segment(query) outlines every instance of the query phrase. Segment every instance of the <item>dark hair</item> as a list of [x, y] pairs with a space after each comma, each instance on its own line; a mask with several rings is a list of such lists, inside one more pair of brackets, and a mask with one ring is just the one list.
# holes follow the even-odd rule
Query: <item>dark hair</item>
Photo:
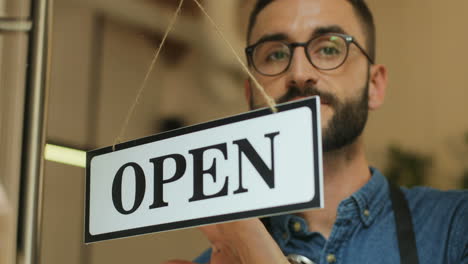
[[[372, 60], [375, 61], [376, 31], [372, 13], [371, 12], [364, 0], [346, 0], [352, 5], [355, 12], [359, 18], [362, 25], [364, 29], [364, 33], [366, 34], [367, 38], [366, 42], [368, 50], [367, 52]], [[253, 10], [250, 15], [249, 22], [247, 30], [247, 42], [249, 45], [252, 31], [257, 19], [258, 14], [268, 5], [275, 0], [257, 0]]]

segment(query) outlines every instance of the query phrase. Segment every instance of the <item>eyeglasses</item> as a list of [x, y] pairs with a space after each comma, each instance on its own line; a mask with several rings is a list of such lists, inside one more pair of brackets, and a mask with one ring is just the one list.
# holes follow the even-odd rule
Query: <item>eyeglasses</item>
[[254, 67], [256, 71], [263, 75], [270, 76], [275, 76], [284, 73], [290, 66], [294, 53], [296, 47], [303, 47], [307, 58], [314, 67], [320, 70], [332, 70], [337, 68], [344, 64], [349, 54], [349, 47], [351, 43], [355, 44], [372, 64], [374, 63], [372, 59], [366, 52], [362, 46], [357, 43], [352, 36], [336, 33], [332, 33], [319, 36], [303, 43], [288, 43], [284, 41], [268, 40], [258, 42], [246, 48], [245, 51], [250, 64]]

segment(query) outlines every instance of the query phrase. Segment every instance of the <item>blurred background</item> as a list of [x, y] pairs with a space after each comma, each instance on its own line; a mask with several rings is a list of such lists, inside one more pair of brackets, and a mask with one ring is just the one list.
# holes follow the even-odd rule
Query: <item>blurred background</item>
[[[377, 62], [389, 66], [390, 82], [384, 107], [371, 114], [366, 133], [368, 155], [372, 164], [403, 185], [424, 185], [442, 189], [468, 188], [468, 120], [467, 116], [468, 82], [468, 37], [466, 33], [468, 0], [398, 0], [388, 1], [368, 0], [377, 24]], [[112, 144], [136, 95], [158, 45], [179, 1], [175, 0], [53, 0], [50, 83], [47, 100], [46, 143], [82, 150], [91, 150]], [[236, 114], [247, 110], [243, 89], [245, 75], [229, 50], [191, 0], [186, 0], [175, 28], [170, 35], [127, 129], [125, 140], [142, 137], [166, 130]], [[209, 245], [198, 231], [193, 229], [141, 236], [87, 245], [83, 244], [83, 214], [85, 169], [46, 160], [42, 183], [41, 234], [39, 257], [40, 263], [158, 263], [171, 258], [192, 259]], [[21, 253], [17, 255], [20, 198], [26, 194], [20, 193], [23, 138], [27, 92], [27, 80], [30, 21], [34, 0], [0, 0], [0, 24], [18, 26], [0, 31], [0, 263], [14, 263], [21, 260]], [[254, 0], [202, 0], [203, 4], [239, 53], [243, 55], [246, 21]]]

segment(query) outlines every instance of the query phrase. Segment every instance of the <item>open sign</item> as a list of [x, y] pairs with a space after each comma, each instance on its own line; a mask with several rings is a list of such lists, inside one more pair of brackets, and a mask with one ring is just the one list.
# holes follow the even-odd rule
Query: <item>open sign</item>
[[279, 113], [272, 114], [269, 109], [262, 109], [119, 144], [114, 151], [109, 147], [87, 152], [85, 243], [208, 224], [323, 207], [323, 197], [319, 98], [315, 97], [278, 106]]

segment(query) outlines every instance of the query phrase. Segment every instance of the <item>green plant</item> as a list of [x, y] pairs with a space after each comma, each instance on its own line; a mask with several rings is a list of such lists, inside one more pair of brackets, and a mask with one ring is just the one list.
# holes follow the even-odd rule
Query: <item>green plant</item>
[[387, 156], [388, 158], [388, 165], [385, 174], [389, 180], [399, 185], [410, 187], [418, 185], [422, 185], [427, 174], [432, 164], [432, 157], [411, 151], [405, 150], [399, 146], [395, 145], [391, 145], [388, 150]]

